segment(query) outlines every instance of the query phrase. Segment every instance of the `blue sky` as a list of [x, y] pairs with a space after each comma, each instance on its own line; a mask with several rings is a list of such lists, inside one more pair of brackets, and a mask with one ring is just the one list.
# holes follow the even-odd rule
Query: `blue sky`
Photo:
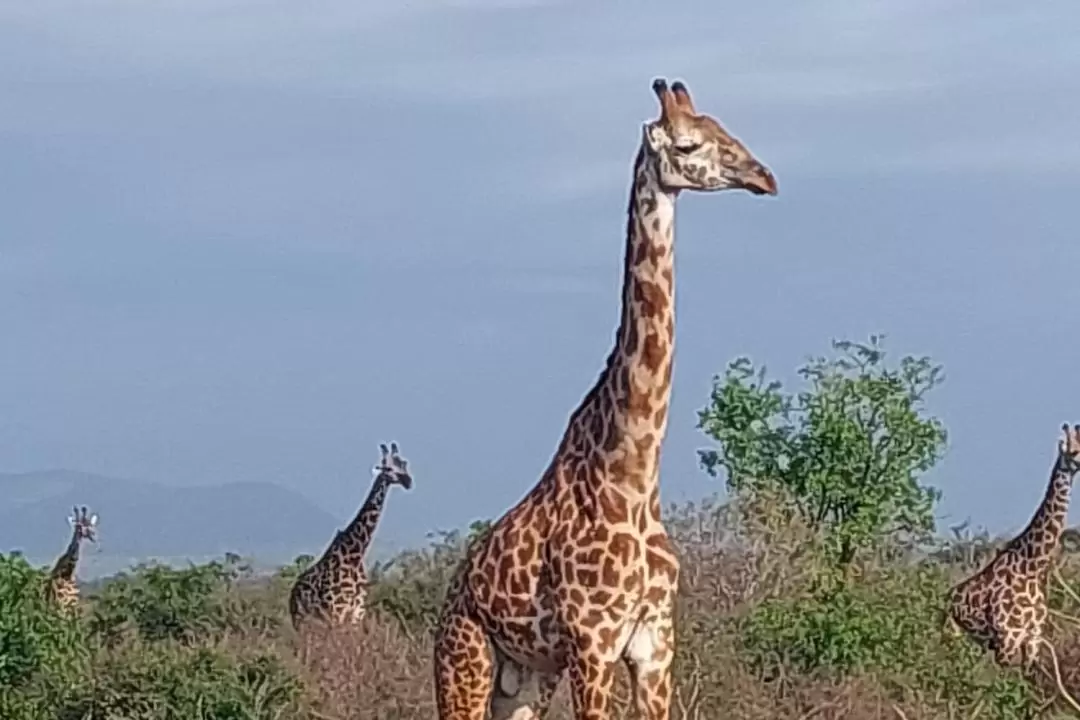
[[786, 377], [809, 354], [826, 350], [829, 339], [885, 332], [893, 353], [929, 353], [946, 366], [947, 380], [932, 403], [951, 431], [949, 454], [934, 476], [946, 492], [942, 513], [1003, 531], [1022, 527], [1042, 495], [1061, 421], [1080, 421], [1076, 281], [1080, 250], [1072, 225], [1080, 181], [1078, 7], [1064, 2], [753, 3], [605, 2], [382, 0], [304, 4], [272, 0], [0, 1], [0, 218], [0, 471], [66, 467], [175, 484], [264, 479], [298, 489], [344, 520], [366, 491], [378, 441], [397, 439], [416, 470], [415, 491], [393, 499], [382, 530], [385, 544], [414, 542], [430, 529], [497, 515], [533, 485], [558, 443], [565, 419], [601, 369], [616, 323], [626, 190], [641, 123], [654, 116], [653, 76], [684, 77], [701, 109], [713, 113], [775, 171], [781, 196], [687, 196], [680, 200], [677, 351], [673, 413], [663, 467], [666, 500], [695, 498], [720, 487], [697, 469], [695, 451], [706, 441], [693, 427], [714, 375], [734, 356], [748, 354]]

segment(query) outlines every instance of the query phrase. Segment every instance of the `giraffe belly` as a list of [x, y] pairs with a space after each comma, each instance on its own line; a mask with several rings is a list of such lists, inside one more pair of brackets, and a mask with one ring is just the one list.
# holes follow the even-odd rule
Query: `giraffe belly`
[[493, 607], [489, 616], [489, 626], [492, 630], [491, 639], [500, 652], [515, 662], [525, 667], [544, 672], [557, 672], [563, 667], [565, 654], [562, 648], [562, 634], [558, 631], [551, 602], [538, 597], [528, 599], [523, 598], [511, 608]]
[[[644, 600], [646, 588], [643, 584], [635, 590], [623, 592], [614, 603], [598, 604], [587, 592], [588, 600], [577, 606], [579, 612], [569, 612], [564, 608], [561, 616], [556, 609], [558, 590], [539, 578], [533, 595], [498, 595], [480, 606], [493, 643], [501, 653], [520, 665], [540, 672], [553, 673], [562, 671], [567, 663], [567, 641], [569, 636], [560, 617], [581, 620], [585, 612], [600, 619], [595, 627], [601, 627], [609, 641], [606, 651], [612, 661], [634, 640], [638, 619], [647, 614]], [[580, 588], [573, 588], [568, 595], [578, 600]], [[637, 576], [644, 581], [645, 573], [643, 567]]]

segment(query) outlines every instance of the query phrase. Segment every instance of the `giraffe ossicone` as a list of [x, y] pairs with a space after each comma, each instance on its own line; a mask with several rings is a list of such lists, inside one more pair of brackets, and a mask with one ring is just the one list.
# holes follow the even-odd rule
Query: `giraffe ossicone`
[[308, 620], [317, 620], [334, 625], [352, 624], [360, 621], [366, 613], [368, 582], [364, 560], [382, 513], [387, 494], [391, 486], [398, 485], [408, 490], [413, 483], [407, 460], [400, 455], [397, 444], [392, 443], [390, 448], [380, 443], [380, 462], [373, 467], [375, 477], [367, 497], [349, 525], [343, 530], [337, 532], [320, 558], [298, 576], [290, 592], [288, 606], [293, 626], [298, 629]]
[[636, 159], [628, 209], [621, 314], [615, 344], [597, 381], [574, 411], [552, 460], [536, 485], [473, 544], [447, 591], [435, 643], [436, 696], [440, 720], [500, 720], [543, 718], [561, 676], [569, 675], [576, 720], [607, 720], [617, 663], [627, 665], [638, 715], [652, 720], [667, 720], [671, 698], [671, 663], [674, 652], [673, 610], [680, 563], [661, 521], [658, 473], [670, 397], [674, 335], [674, 206], [680, 191], [746, 190], [754, 194], [777, 194], [774, 175], [713, 118], [696, 112], [685, 83], [658, 78], [651, 83], [661, 108], [659, 118], [644, 125]]

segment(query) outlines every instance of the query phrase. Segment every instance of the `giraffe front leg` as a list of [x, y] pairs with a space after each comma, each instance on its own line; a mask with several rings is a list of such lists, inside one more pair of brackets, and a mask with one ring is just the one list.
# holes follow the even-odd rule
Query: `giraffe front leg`
[[1007, 608], [1003, 607], [996, 612], [992, 618], [992, 627], [994, 638], [992, 646], [996, 663], [1003, 666], [1015, 666], [1025, 661], [1026, 648], [1025, 643], [1029, 622], [1024, 613], [1029, 610], [1028, 604], [1016, 599]]
[[1024, 645], [1021, 640], [1018, 633], [1004, 631], [1006, 632], [999, 632], [992, 645], [995, 662], [1002, 666], [1015, 666], [1023, 659], [1024, 651]]
[[478, 621], [468, 611], [463, 601], [457, 601], [445, 610], [435, 639], [434, 668], [438, 716], [440, 720], [485, 720], [492, 696], [494, 661], [486, 633]]
[[671, 666], [675, 648], [673, 619], [670, 605], [667, 601], [658, 614], [641, 621], [635, 629], [622, 657], [628, 669], [637, 717], [643, 720], [668, 720], [672, 694]]
[[609, 720], [611, 698], [614, 681], [615, 664], [611, 659], [593, 648], [594, 643], [590, 639], [577, 641], [577, 650], [570, 654], [570, 663], [566, 671], [570, 680], [573, 705], [574, 720]]

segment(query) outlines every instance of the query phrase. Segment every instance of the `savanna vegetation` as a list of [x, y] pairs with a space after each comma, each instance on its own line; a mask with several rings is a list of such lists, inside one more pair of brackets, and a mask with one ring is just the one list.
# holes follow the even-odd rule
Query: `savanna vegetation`
[[[1070, 717], [1047, 676], [997, 668], [970, 642], [941, 633], [946, 588], [989, 558], [996, 541], [958, 531], [948, 538], [936, 533], [934, 517], [940, 494], [923, 480], [946, 448], [946, 430], [925, 405], [943, 374], [928, 358], [904, 358], [892, 364], [876, 337], [865, 344], [835, 343], [831, 355], [812, 359], [799, 371], [800, 386], [788, 390], [746, 359], [735, 360], [717, 380], [698, 423], [712, 446], [701, 454], [702, 469], [725, 479], [728, 491], [724, 503], [715, 498], [667, 509], [666, 520], [683, 556], [674, 718], [896, 719]], [[140, 720], [191, 719], [410, 720], [435, 718], [430, 663], [432, 634], [445, 585], [472, 537], [487, 527], [480, 521], [464, 532], [437, 532], [428, 544], [373, 568], [372, 613], [361, 627], [296, 637], [287, 619], [285, 599], [291, 580], [312, 560], [305, 556], [269, 577], [255, 575], [240, 557], [180, 569], [153, 565], [135, 567], [85, 594], [80, 617], [62, 618], [43, 601], [44, 573], [17, 555], [0, 556], [0, 717], [12, 720]], [[1080, 695], [1079, 600], [1058, 583], [1053, 590], [1049, 636], [1058, 651], [1067, 688]], [[1080, 559], [1067, 551], [1060, 566], [1066, 583], [1080, 588]], [[562, 692], [555, 718], [569, 717]], [[1047, 437], [1049, 470], [1054, 438]]]

